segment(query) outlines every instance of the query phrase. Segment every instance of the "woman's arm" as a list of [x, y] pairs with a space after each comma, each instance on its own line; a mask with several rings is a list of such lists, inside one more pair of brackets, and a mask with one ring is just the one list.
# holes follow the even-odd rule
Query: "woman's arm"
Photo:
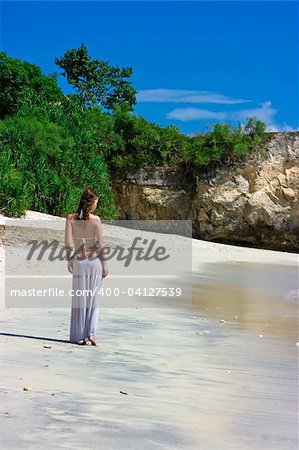
[[99, 256], [101, 260], [102, 264], [107, 264], [104, 258], [103, 251], [104, 247], [106, 247], [106, 244], [103, 237], [103, 230], [101, 220], [99, 217], [96, 217], [95, 232], [95, 237], [97, 244]]
[[95, 236], [98, 248], [99, 256], [100, 259], [102, 264], [102, 276], [103, 278], [107, 277], [108, 273], [108, 267], [107, 262], [104, 258], [103, 251], [106, 246], [103, 236], [103, 233], [101, 220], [98, 216], [96, 219]]
[[64, 244], [65, 246], [67, 259], [68, 265], [68, 269], [72, 274], [73, 270], [72, 264], [73, 262], [71, 258], [73, 247], [73, 243], [72, 228], [71, 224], [72, 214], [69, 214], [66, 219], [65, 230]]

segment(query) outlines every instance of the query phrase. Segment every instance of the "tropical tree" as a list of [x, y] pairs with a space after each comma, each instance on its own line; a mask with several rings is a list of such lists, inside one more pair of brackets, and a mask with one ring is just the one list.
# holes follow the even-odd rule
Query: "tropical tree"
[[63, 56], [55, 59], [56, 64], [63, 70], [62, 74], [73, 87], [83, 100], [86, 106], [100, 105], [109, 111], [114, 109], [115, 104], [122, 105], [127, 104], [131, 111], [136, 103], [136, 91], [128, 80], [133, 75], [133, 69], [129, 67], [112, 66], [106, 61], [91, 58], [86, 47], [83, 43], [80, 48], [67, 50]]

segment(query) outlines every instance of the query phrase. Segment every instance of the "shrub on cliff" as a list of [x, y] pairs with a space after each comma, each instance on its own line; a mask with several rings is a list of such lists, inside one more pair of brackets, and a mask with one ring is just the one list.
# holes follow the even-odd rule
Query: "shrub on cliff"
[[184, 148], [183, 157], [184, 161], [195, 168], [212, 163], [217, 164], [228, 164], [235, 163], [239, 161], [250, 154], [254, 151], [262, 151], [265, 142], [268, 136], [266, 132], [266, 125], [261, 121], [255, 118], [250, 118], [244, 126], [240, 125], [234, 129], [229, 123], [219, 124], [215, 124], [210, 132], [191, 137], [188, 143]]
[[175, 165], [182, 161], [183, 147], [188, 142], [188, 137], [182, 134], [176, 126], [162, 127], [148, 121], [142, 117], [138, 117], [121, 107], [116, 107], [112, 117], [113, 119], [115, 133], [121, 138], [120, 144], [115, 150], [110, 153], [110, 164], [115, 167], [125, 169], [134, 169], [165, 164], [170, 165]]

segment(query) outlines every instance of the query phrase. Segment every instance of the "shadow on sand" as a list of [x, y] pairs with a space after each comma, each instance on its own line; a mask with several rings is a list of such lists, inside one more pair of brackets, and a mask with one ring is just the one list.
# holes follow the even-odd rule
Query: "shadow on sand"
[[55, 342], [68, 343], [72, 343], [68, 340], [59, 339], [53, 338], [47, 338], [40, 336], [33, 336], [20, 334], [8, 333], [0, 333], [0, 336], [13, 337], [19, 337], [33, 339], [45, 341]]

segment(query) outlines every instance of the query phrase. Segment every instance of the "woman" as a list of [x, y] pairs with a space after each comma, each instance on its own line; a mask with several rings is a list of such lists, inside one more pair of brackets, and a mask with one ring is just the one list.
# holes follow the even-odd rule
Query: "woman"
[[[99, 293], [102, 283], [102, 279], [108, 275], [108, 269], [106, 261], [103, 260], [103, 256], [101, 250], [105, 245], [103, 238], [101, 219], [97, 216], [92, 214], [97, 207], [99, 197], [96, 192], [89, 188], [82, 194], [77, 211], [67, 216], [65, 231], [65, 245], [68, 250], [68, 270], [73, 274], [72, 287], [73, 291], [70, 330], [70, 342], [85, 345], [97, 345], [96, 339], [99, 305]], [[75, 254], [71, 257], [72, 250]]]

